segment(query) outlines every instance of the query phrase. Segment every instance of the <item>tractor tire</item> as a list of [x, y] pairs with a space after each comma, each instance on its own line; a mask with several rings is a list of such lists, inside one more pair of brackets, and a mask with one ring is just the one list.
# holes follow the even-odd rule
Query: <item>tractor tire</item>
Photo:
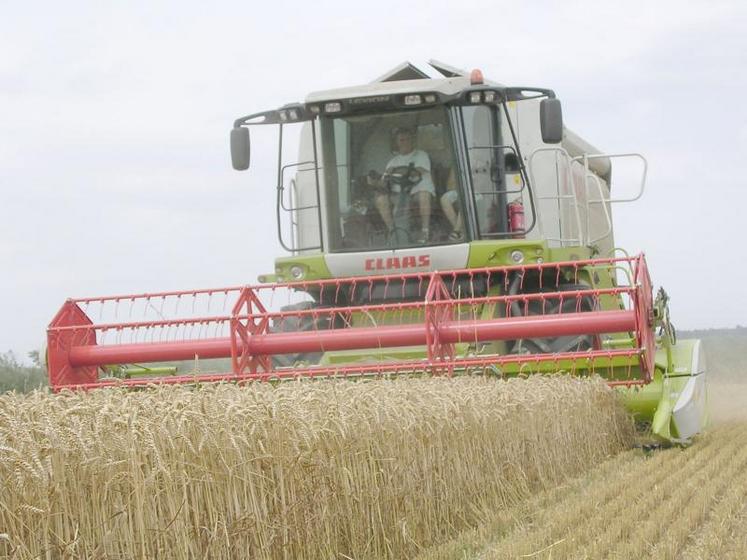
[[[515, 340], [510, 353], [515, 354], [560, 353], [584, 351], [594, 347], [594, 336], [584, 334], [582, 335], [570, 335], [555, 337], [524, 339]], [[511, 305], [511, 316], [536, 316], [580, 312], [589, 312], [594, 310], [594, 303], [591, 297], [587, 296], [572, 297], [556, 298], [549, 298], [545, 300], [529, 300], [526, 305], [517, 303]], [[561, 284], [539, 292], [565, 292], [589, 289], [589, 286], [581, 284]]]
[[[287, 317], [279, 324], [273, 324], [270, 328], [270, 332], [306, 332], [314, 330], [329, 328], [329, 317], [321, 317], [315, 318], [307, 315], [305, 316], [293, 316]], [[282, 368], [290, 368], [303, 365], [317, 365], [323, 353], [319, 352], [308, 352], [306, 353], [278, 354], [272, 356], [272, 363], [273, 369]], [[300, 311], [312, 309], [318, 306], [316, 302], [306, 301], [281, 307], [281, 311]]]

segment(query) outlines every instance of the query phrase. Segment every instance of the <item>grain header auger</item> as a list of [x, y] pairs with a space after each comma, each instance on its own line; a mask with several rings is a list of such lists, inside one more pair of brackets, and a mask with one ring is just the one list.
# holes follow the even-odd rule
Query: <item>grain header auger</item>
[[[654, 296], [644, 255], [631, 256], [614, 248], [611, 206], [640, 198], [645, 182], [646, 160], [638, 154], [603, 154], [563, 126], [560, 103], [551, 89], [508, 87], [484, 80], [480, 72], [466, 73], [431, 60], [438, 79], [405, 62], [369, 85], [312, 93], [306, 101], [237, 119], [231, 132], [231, 155], [235, 169], [249, 169], [251, 126], [275, 127], [278, 133], [277, 228], [279, 242], [291, 254], [276, 260], [274, 274], [260, 276], [258, 285], [67, 300], [48, 328], [48, 369], [53, 389], [258, 380], [310, 377], [478, 373], [505, 376], [562, 371], [580, 375], [598, 374], [623, 391], [630, 409], [661, 438], [684, 442], [703, 429], [706, 416], [705, 366], [699, 340], [676, 340], [663, 289]], [[641, 165], [637, 196], [626, 198], [611, 196], [612, 160], [631, 160]], [[299, 157], [287, 157], [287, 145], [299, 142]]]

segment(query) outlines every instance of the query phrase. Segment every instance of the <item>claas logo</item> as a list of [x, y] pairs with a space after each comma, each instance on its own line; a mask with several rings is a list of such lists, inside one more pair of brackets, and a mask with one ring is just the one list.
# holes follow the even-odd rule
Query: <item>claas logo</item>
[[425, 255], [418, 255], [399, 257], [375, 258], [365, 259], [365, 271], [399, 270], [430, 267], [430, 255]]

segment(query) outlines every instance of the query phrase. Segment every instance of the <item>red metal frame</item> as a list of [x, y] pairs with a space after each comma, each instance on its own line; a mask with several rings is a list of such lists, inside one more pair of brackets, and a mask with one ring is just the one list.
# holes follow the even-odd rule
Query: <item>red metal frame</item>
[[48, 331], [47, 350], [47, 362], [50, 385], [54, 388], [72, 385], [94, 383], [98, 377], [98, 366], [72, 366], [68, 357], [70, 349], [77, 348], [88, 348], [96, 346], [96, 333], [92, 322], [74, 300], [67, 300], [50, 324]]
[[[630, 367], [628, 379], [610, 379], [610, 384], [643, 384], [651, 380], [654, 368], [653, 295], [645, 259], [643, 255], [631, 257], [436, 272], [388, 275], [266, 285], [67, 300], [48, 328], [48, 365], [51, 386], [56, 390], [67, 387], [87, 388], [114, 385], [134, 386], [155, 383], [184, 383], [278, 379], [302, 376], [346, 376], [424, 372], [451, 375], [455, 370], [515, 367], [532, 370], [548, 364], [571, 364], [574, 369], [594, 371], [597, 363], [608, 364], [616, 357], [638, 362], [638, 368]], [[457, 356], [455, 344], [579, 335], [600, 335], [627, 332], [636, 345], [611, 351], [597, 347], [581, 352]], [[80, 306], [130, 303], [130, 310], [141, 302], [144, 310], [157, 301], [210, 297], [217, 293], [232, 298], [230, 314], [167, 318], [136, 321], [113, 320], [94, 324]], [[405, 293], [405, 281], [414, 282], [424, 297], [416, 301], [348, 305], [274, 312], [267, 310], [276, 294], [297, 291], [326, 295], [325, 300], [340, 301], [342, 291], [370, 293], [375, 284]], [[273, 370], [272, 356], [296, 353], [395, 348], [407, 346], [425, 346], [425, 358], [378, 363], [349, 363], [330, 366], [308, 366]], [[555, 286], [564, 281], [578, 284], [582, 269], [589, 267], [630, 267], [633, 285], [602, 289], [593, 288], [570, 291], [546, 291], [506, 295], [510, 273], [535, 273], [543, 290], [543, 275], [555, 275]], [[102, 366], [230, 357], [231, 371], [129, 379], [99, 378]], [[501, 279], [501, 294], [456, 298], [451, 296], [457, 279]], [[371, 326], [350, 326], [355, 316], [385, 314], [401, 314], [401, 322]], [[602, 296], [628, 297], [631, 309], [603, 310], [596, 308]], [[490, 303], [500, 312], [492, 318], [464, 317], [464, 309], [475, 309]], [[290, 320], [314, 325], [311, 329], [294, 332], [278, 332], [274, 326]], [[562, 312], [563, 298], [576, 298], [575, 312]], [[129, 339], [112, 344], [102, 342], [109, 331]], [[228, 329], [224, 336], [205, 336], [210, 327]], [[512, 316], [511, 303], [519, 302], [526, 316]], [[592, 312], [579, 309], [582, 298], [596, 303]], [[543, 314], [551, 302], [561, 302], [559, 313]], [[529, 315], [530, 302], [540, 302], [541, 315]], [[160, 340], [147, 341], [149, 333], [162, 332]], [[170, 335], [170, 329], [182, 330], [181, 339]], [[420, 317], [418, 321], [407, 321], [410, 316]], [[320, 317], [326, 326], [318, 327]]]
[[[441, 327], [451, 323], [454, 318], [454, 301], [448, 291], [441, 277], [434, 274], [429, 283], [425, 298], [425, 342], [427, 349], [427, 356], [432, 368], [436, 371], [443, 369], [449, 375], [453, 373], [455, 353], [454, 341], [447, 341], [442, 335]], [[437, 306], [436, 302], [446, 304]]]
[[251, 341], [254, 337], [268, 333], [270, 319], [267, 311], [253, 289], [247, 287], [241, 290], [239, 298], [234, 307], [231, 320], [230, 341], [230, 354], [234, 373], [239, 373], [248, 370], [254, 372], [261, 370], [267, 371], [271, 369], [271, 361], [270, 354], [260, 354], [246, 351], [251, 345]]

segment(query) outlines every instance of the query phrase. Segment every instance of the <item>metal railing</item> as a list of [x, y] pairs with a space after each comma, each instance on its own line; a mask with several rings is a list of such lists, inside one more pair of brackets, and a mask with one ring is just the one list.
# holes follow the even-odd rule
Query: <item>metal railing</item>
[[[645, 189], [647, 173], [647, 161], [644, 156], [638, 153], [586, 154], [572, 158], [562, 146], [539, 147], [530, 154], [528, 164], [530, 178], [537, 191], [542, 188], [537, 179], [536, 158], [540, 153], [553, 153], [555, 157], [555, 183], [558, 194], [537, 196], [538, 201], [558, 201], [558, 216], [551, 216], [560, 222], [558, 237], [547, 235], [545, 224], [548, 220], [548, 216], [539, 216], [540, 231], [543, 238], [556, 242], [562, 246], [571, 245], [592, 245], [608, 237], [613, 231], [612, 219], [609, 210], [609, 204], [633, 202], [641, 198]], [[598, 159], [636, 158], [642, 162], [642, 173], [634, 195], [629, 197], [614, 198], [610, 196], [605, 196], [602, 179], [590, 169], [589, 162]], [[563, 215], [561, 206], [564, 201], [572, 207], [577, 236], [562, 236], [563, 225], [562, 221]], [[600, 234], [591, 234], [591, 220], [594, 213], [592, 209], [596, 206], [601, 206], [603, 219], [606, 225]], [[579, 200], [579, 195], [582, 191], [584, 200], [582, 204]], [[595, 187], [596, 199], [589, 193]], [[586, 220], [582, 221], [580, 209], [582, 209]], [[574, 173], [574, 169], [579, 169], [579, 174]], [[542, 213], [541, 206], [537, 212]]]

